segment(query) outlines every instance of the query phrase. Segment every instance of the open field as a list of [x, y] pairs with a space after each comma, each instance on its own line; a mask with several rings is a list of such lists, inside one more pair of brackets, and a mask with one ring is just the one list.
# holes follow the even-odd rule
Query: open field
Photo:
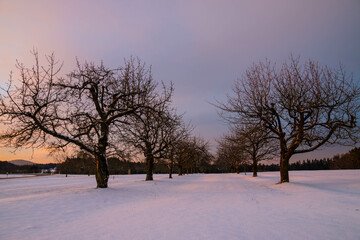
[[38, 174], [0, 174], [0, 180], [3, 180], [17, 178], [24, 178], [35, 177], [40, 176], [44, 176], [46, 175]]
[[341, 171], [308, 171], [290, 172], [291, 183], [275, 184], [279, 179], [279, 172], [259, 173], [259, 178], [253, 178], [249, 175], [223, 174], [196, 174], [168, 179], [166, 175], [155, 175], [155, 182], [144, 182], [145, 175], [111, 176], [108, 189], [95, 189], [96, 184], [94, 176], [71, 176], [66, 178], [62, 175], [2, 180], [0, 184], [0, 239], [156, 239], [179, 239], [183, 240], [196, 239], [347, 239], [360, 239], [360, 170], [345, 170]]
[[0, 174], [0, 179], [13, 178], [19, 178], [26, 177], [35, 176], [35, 174]]

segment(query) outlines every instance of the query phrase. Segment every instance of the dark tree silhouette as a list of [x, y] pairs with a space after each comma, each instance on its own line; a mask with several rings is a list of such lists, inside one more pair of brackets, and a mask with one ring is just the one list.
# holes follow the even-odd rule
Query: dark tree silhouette
[[225, 136], [219, 140], [218, 139], [218, 144], [216, 156], [216, 164], [220, 165], [224, 165], [231, 166], [229, 167], [235, 169], [236, 173], [240, 173], [240, 166], [248, 163], [247, 159], [248, 157], [246, 152], [245, 151], [245, 146], [244, 139], [242, 138], [238, 138], [240, 137], [236, 135], [234, 136]]
[[125, 61], [124, 65], [116, 69], [108, 69], [102, 63], [97, 66], [93, 63], [77, 64], [77, 69], [65, 77], [58, 77], [61, 67], [52, 55], [46, 57], [48, 66], [40, 66], [38, 53], [34, 50], [35, 64], [30, 69], [18, 62], [17, 67], [21, 76], [19, 80], [13, 87], [14, 81], [10, 76], [9, 86], [1, 96], [0, 105], [0, 117], [3, 124], [7, 125], [7, 130], [1, 133], [0, 138], [7, 146], [24, 147], [22, 146], [61, 148], [70, 145], [75, 146], [92, 155], [96, 162], [96, 175], [97, 187], [105, 189], [108, 185], [109, 172], [107, 162], [107, 153], [111, 147], [115, 147], [119, 142], [113, 140], [121, 123], [125, 121], [127, 116], [135, 114], [142, 110], [153, 93], [156, 86], [153, 80], [151, 73], [140, 60], [132, 58]]
[[189, 138], [191, 130], [192, 130], [190, 126], [182, 124], [176, 128], [175, 131], [171, 131], [171, 135], [170, 133], [167, 138], [163, 139], [167, 142], [167, 147], [161, 154], [163, 159], [167, 164], [169, 172], [169, 177], [171, 180], [174, 167], [176, 154], [181, 146], [182, 142]]
[[202, 171], [203, 173], [208, 164], [209, 165], [212, 160], [213, 156], [211, 154], [209, 150], [209, 143], [200, 137], [188, 137], [183, 139], [177, 143], [175, 152], [174, 157], [175, 162], [178, 168], [179, 177], [184, 174], [184, 170], [186, 169], [186, 173], [189, 174], [189, 169], [191, 173]]
[[253, 173], [253, 177], [257, 177], [258, 168], [258, 164], [260, 161], [273, 159], [276, 156], [278, 149], [277, 145], [274, 144], [273, 138], [270, 131], [269, 131], [260, 124], [250, 124], [236, 125], [231, 127], [231, 133], [226, 138], [235, 145], [240, 145], [238, 146], [251, 160], [252, 167]]
[[136, 149], [141, 151], [144, 155], [146, 164], [146, 180], [153, 180], [153, 172], [155, 159], [163, 158], [166, 151], [171, 145], [173, 140], [172, 139], [182, 124], [182, 116], [176, 114], [176, 111], [170, 107], [173, 90], [172, 85], [169, 89], [164, 86], [162, 94], [153, 94], [150, 99], [147, 100], [146, 108], [144, 108], [136, 114], [133, 114], [131, 117], [127, 118], [127, 123], [122, 126], [120, 130], [122, 139]]
[[292, 57], [279, 68], [267, 61], [257, 63], [247, 69], [245, 76], [236, 82], [233, 88], [233, 96], [229, 96], [227, 103], [218, 103], [218, 107], [222, 110], [222, 115], [230, 121], [251, 122], [259, 121], [277, 138], [280, 151], [280, 183], [289, 181], [288, 171], [290, 158], [295, 154], [310, 152], [317, 149], [327, 143], [351, 144], [358, 137], [355, 133], [359, 110], [359, 98], [360, 94], [359, 87], [353, 80], [352, 76], [347, 75], [342, 67], [337, 70], [333, 70], [314, 61], [310, 60], [301, 65], [299, 58]]

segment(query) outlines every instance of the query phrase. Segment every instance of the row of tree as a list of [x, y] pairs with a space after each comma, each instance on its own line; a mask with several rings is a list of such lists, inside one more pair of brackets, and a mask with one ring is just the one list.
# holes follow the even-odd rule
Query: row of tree
[[[105, 67], [103, 63], [99, 65], [86, 62], [82, 65], [79, 61], [75, 70], [64, 76], [60, 76], [62, 64], [58, 62], [53, 54], [46, 57], [47, 66], [41, 66], [37, 51], [33, 51], [35, 64], [29, 68], [18, 62], [16, 66], [19, 71], [17, 82], [11, 74], [8, 87], [2, 90], [0, 101], [0, 121], [9, 128], [0, 134], [0, 140], [8, 146], [21, 147], [27, 146], [34, 147], [46, 147], [54, 151], [69, 149], [73, 152], [78, 151], [89, 155], [96, 165], [96, 175], [97, 187], [104, 188], [108, 187], [109, 171], [108, 161], [109, 157], [117, 157], [121, 159], [125, 156], [134, 155], [143, 155], [146, 163], [146, 180], [153, 180], [154, 161], [158, 159], [165, 159], [169, 160], [170, 171], [175, 162], [181, 170], [184, 167], [197, 169], [201, 167], [202, 161], [209, 161], [208, 144], [199, 138], [191, 137], [189, 127], [183, 122], [182, 118], [171, 105], [171, 101], [174, 89], [172, 85], [159, 84], [152, 77], [151, 68], [146, 66], [141, 60], [133, 58], [126, 60], [122, 66], [112, 69]], [[83, 169], [92, 167], [88, 165]]]
[[[169, 160], [158, 159], [153, 172], [163, 174], [169, 172], [170, 177], [175, 171], [179, 174], [206, 173], [230, 173], [253, 172], [254, 177], [254, 163], [250, 161], [236, 161], [234, 156], [222, 156], [223, 158], [217, 158], [216, 161], [211, 162], [205, 161], [195, 161], [190, 158], [188, 163], [181, 165], [176, 161], [172, 169], [170, 169]], [[360, 148], [354, 148], [347, 153], [329, 158], [306, 160], [297, 161], [289, 164], [289, 170], [325, 170], [348, 169], [360, 169]], [[57, 165], [58, 170], [62, 173], [79, 174], [93, 174], [97, 171], [93, 160], [82, 154], [78, 154], [78, 157], [68, 158], [62, 163]], [[110, 174], [142, 174], [146, 173], [146, 168], [142, 162], [136, 162], [128, 160], [121, 160], [117, 158], [109, 158], [108, 161], [109, 164]], [[263, 163], [259, 163], [255, 168], [255, 170], [260, 172], [271, 171], [280, 171], [280, 164], [270, 164], [265, 162]], [[225, 159], [229, 159], [229, 161], [223, 160]]]
[[262, 62], [254, 63], [252, 67], [247, 69], [244, 76], [236, 81], [232, 89], [232, 95], [228, 95], [227, 102], [219, 102], [215, 105], [219, 110], [220, 115], [230, 126], [230, 133], [220, 140], [217, 155], [217, 161], [229, 161], [236, 169], [242, 164], [247, 164], [247, 160], [252, 161], [254, 176], [256, 176], [258, 162], [276, 156], [280, 158], [280, 183], [289, 182], [289, 163], [292, 155], [311, 152], [326, 144], [355, 144], [359, 136], [359, 129], [357, 125], [360, 109], [360, 90], [359, 83], [353, 80], [353, 76], [346, 73], [341, 65], [338, 70], [320, 65], [317, 61], [309, 60], [301, 63], [299, 58], [290, 55], [289, 60], [285, 62], [279, 67], [267, 60]]
[[[7, 88], [3, 89], [0, 98], [0, 121], [9, 127], [0, 134], [0, 140], [8, 146], [21, 147], [46, 147], [55, 151], [68, 149], [88, 154], [96, 166], [96, 175], [97, 187], [106, 188], [110, 173], [108, 163], [109, 156], [125, 159], [131, 156], [143, 156], [146, 163], [146, 180], [153, 180], [154, 162], [161, 161], [168, 163], [170, 178], [175, 164], [181, 175], [184, 170], [198, 172], [212, 160], [208, 144], [200, 138], [191, 136], [189, 126], [183, 122], [182, 118], [171, 105], [174, 88], [157, 82], [152, 77], [151, 69], [138, 59], [131, 58], [118, 68], [110, 69], [101, 64], [77, 62], [77, 68], [65, 76], [59, 76], [62, 66], [53, 55], [47, 56], [47, 66], [40, 65], [38, 53], [34, 51], [35, 64], [29, 68], [18, 62], [17, 66], [19, 74], [16, 83], [12, 73]], [[278, 156], [280, 160], [280, 182], [289, 182], [289, 163], [292, 155], [314, 151], [323, 145], [332, 143], [349, 144], [357, 141], [359, 129], [356, 125], [360, 108], [359, 100], [360, 90], [358, 83], [341, 68], [335, 70], [311, 60], [301, 63], [299, 58], [291, 57], [279, 67], [269, 61], [260, 62], [247, 69], [243, 77], [235, 82], [232, 94], [225, 103], [217, 102], [216, 107], [220, 110], [220, 114], [230, 125], [230, 133], [220, 139], [216, 160], [229, 162], [236, 170], [250, 159], [254, 175], [256, 177], [258, 162]]]
[[[5, 161], [0, 161], [0, 174], [13, 173], [39, 173], [56, 167], [57, 173], [70, 174], [85, 174], [92, 175], [96, 173], [96, 165], [93, 159], [89, 158], [89, 155], [80, 153], [75, 157], [69, 157], [59, 164], [38, 164], [22, 166], [18, 166]], [[204, 173], [233, 173], [248, 172], [253, 171], [253, 165], [248, 162], [242, 162], [239, 166], [230, 161], [217, 161], [209, 163], [208, 161], [202, 161], [198, 164], [194, 161], [188, 162], [191, 163], [180, 167], [176, 163], [170, 171], [169, 165], [169, 161], [158, 159], [154, 168], [154, 173], [169, 173], [169, 177], [174, 172], [181, 174]], [[325, 170], [348, 169], [360, 169], [360, 148], [354, 148], [347, 153], [342, 155], [336, 155], [332, 158], [316, 159], [299, 161], [289, 164], [289, 170]], [[146, 174], [146, 168], [142, 162], [137, 162], [110, 157], [108, 159], [109, 171], [111, 175], [116, 174]], [[279, 171], [280, 167], [279, 164], [265, 164], [259, 163], [256, 169], [260, 172], [271, 171]]]
[[[135, 161], [133, 160], [135, 156], [129, 154], [121, 158], [115, 157], [108, 157], [108, 162], [109, 174], [141, 174], [146, 173], [146, 180], [148, 180], [150, 174], [152, 178], [153, 172], [158, 173], [169, 173], [169, 178], [172, 178], [172, 174], [176, 172], [180, 175], [192, 173], [204, 173], [208, 172], [211, 165], [212, 157], [208, 149], [208, 143], [201, 138], [197, 137], [193, 137], [189, 138], [183, 139], [181, 141], [171, 144], [171, 148], [167, 148], [163, 155], [155, 156], [152, 160], [153, 167], [151, 172], [149, 174], [149, 164], [148, 159], [145, 158], [145, 166], [142, 161]], [[68, 174], [92, 174], [96, 173], [96, 160], [89, 154], [83, 151], [79, 151], [71, 157], [66, 157], [65, 160], [58, 164], [58, 169], [61, 173]]]

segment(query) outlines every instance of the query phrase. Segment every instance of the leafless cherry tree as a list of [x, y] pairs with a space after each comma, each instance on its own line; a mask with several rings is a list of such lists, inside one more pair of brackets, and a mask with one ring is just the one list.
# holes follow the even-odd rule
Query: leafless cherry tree
[[198, 136], [192, 138], [193, 150], [193, 157], [192, 161], [188, 162], [190, 163], [188, 168], [186, 168], [191, 170], [191, 173], [195, 173], [204, 172], [204, 169], [208, 167], [208, 165], [210, 165], [214, 158], [210, 151], [210, 143], [203, 138]]
[[235, 125], [231, 127], [231, 134], [225, 137], [230, 143], [234, 145], [239, 144], [238, 148], [241, 148], [251, 160], [253, 172], [253, 177], [257, 177], [257, 168], [260, 161], [273, 159], [277, 155], [278, 151], [278, 146], [274, 144], [273, 138], [270, 131], [265, 128], [260, 124], [246, 124], [244, 125]]
[[217, 164], [222, 165], [228, 166], [231, 168], [235, 169], [236, 173], [240, 174], [240, 166], [248, 164], [248, 156], [246, 152], [245, 153], [245, 148], [244, 139], [240, 138], [237, 135], [236, 137], [232, 136], [225, 136], [219, 140], [218, 141], [217, 151], [216, 156], [216, 160]]
[[177, 146], [176, 144], [175, 157], [174, 158], [178, 168], [179, 176], [183, 175], [185, 168], [188, 175], [190, 169], [191, 173], [199, 171], [201, 166], [205, 164], [209, 164], [212, 159], [212, 156], [209, 150], [209, 143], [200, 137], [194, 137], [188, 136], [188, 137], [178, 142]]
[[246, 73], [243, 78], [235, 82], [232, 96], [228, 96], [228, 101], [224, 103], [219, 103], [218, 107], [222, 110], [222, 115], [230, 121], [254, 122], [258, 121], [275, 135], [278, 140], [280, 152], [280, 183], [289, 181], [288, 167], [290, 158], [295, 154], [311, 152], [328, 143], [349, 144], [356, 140], [356, 123], [359, 113], [359, 86], [353, 81], [353, 77], [346, 74], [342, 66], [337, 71], [326, 66], [322, 66], [317, 62], [309, 60], [301, 64], [300, 59], [292, 56], [279, 69], [269, 61], [260, 62], [247, 69]]
[[167, 141], [167, 148], [163, 151], [162, 152], [162, 158], [166, 161], [167, 161], [169, 172], [169, 177], [171, 180], [174, 167], [176, 154], [179, 150], [181, 147], [182, 142], [189, 138], [191, 130], [191, 127], [188, 125], [182, 124], [176, 128], [175, 131], [171, 131], [171, 135], [170, 133], [167, 138], [163, 140]]
[[154, 92], [156, 85], [153, 80], [151, 72], [140, 60], [136, 59], [125, 60], [125, 64], [117, 69], [108, 69], [102, 63], [98, 66], [92, 63], [77, 64], [77, 69], [65, 77], [58, 77], [61, 68], [53, 54], [46, 57], [48, 66], [40, 66], [38, 53], [34, 50], [35, 63], [30, 69], [20, 63], [16, 63], [20, 74], [20, 79], [16, 84], [11, 76], [9, 85], [1, 96], [0, 105], [0, 116], [2, 123], [7, 125], [7, 130], [1, 133], [0, 138], [7, 146], [24, 147], [22, 146], [59, 148], [71, 145], [75, 146], [91, 154], [96, 161], [97, 168], [96, 175], [97, 187], [105, 189], [108, 185], [109, 172], [107, 162], [107, 155], [110, 146], [115, 147], [114, 137], [117, 133], [119, 124], [125, 122], [125, 117], [142, 111], [145, 104]]
[[153, 171], [155, 159], [163, 158], [166, 151], [171, 145], [173, 140], [172, 139], [182, 124], [182, 116], [177, 114], [176, 113], [175, 109], [171, 108], [171, 99], [173, 91], [173, 87], [167, 88], [164, 85], [162, 94], [153, 94], [151, 99], [148, 99], [147, 103], [147, 107], [129, 117], [128, 122], [119, 129], [121, 133], [121, 138], [133, 147], [139, 150], [144, 154], [146, 163], [146, 180], [153, 180]]

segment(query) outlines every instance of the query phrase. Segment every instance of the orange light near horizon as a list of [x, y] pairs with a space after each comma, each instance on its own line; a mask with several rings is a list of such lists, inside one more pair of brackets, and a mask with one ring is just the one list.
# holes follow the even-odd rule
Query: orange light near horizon
[[24, 149], [20, 149], [15, 152], [14, 153], [14, 148], [5, 147], [1, 147], [0, 150], [0, 161], [8, 161], [20, 159], [42, 164], [49, 163], [56, 163], [56, 161], [53, 157], [49, 156], [49, 152], [45, 149], [34, 149], [28, 148]]

